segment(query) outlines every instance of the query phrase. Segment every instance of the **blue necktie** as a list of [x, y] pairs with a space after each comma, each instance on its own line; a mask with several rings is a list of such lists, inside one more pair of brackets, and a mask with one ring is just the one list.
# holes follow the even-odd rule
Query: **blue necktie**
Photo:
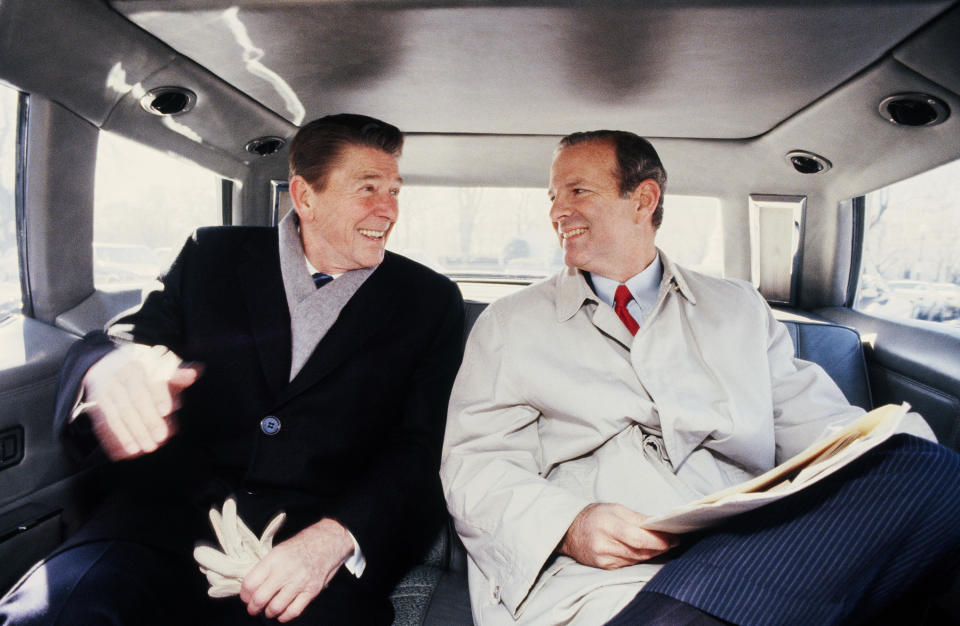
[[318, 272], [311, 275], [316, 288], [320, 288], [328, 283], [333, 280], [333, 277], [324, 273]]

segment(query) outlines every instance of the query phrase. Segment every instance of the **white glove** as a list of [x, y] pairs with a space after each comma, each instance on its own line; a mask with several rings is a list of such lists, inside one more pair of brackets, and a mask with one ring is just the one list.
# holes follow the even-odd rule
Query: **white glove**
[[244, 576], [272, 549], [274, 536], [285, 520], [285, 513], [281, 512], [268, 523], [260, 539], [249, 529], [238, 515], [235, 500], [231, 497], [224, 502], [222, 514], [212, 507], [209, 514], [212, 527], [223, 551], [205, 545], [197, 546], [194, 551], [194, 557], [211, 586], [207, 593], [212, 597], [227, 597], [239, 594]]
[[77, 406], [71, 420], [84, 411], [89, 415], [94, 432], [104, 450], [112, 460], [121, 460], [151, 453], [170, 439], [176, 430], [175, 412], [180, 408], [183, 391], [196, 382], [202, 371], [202, 366], [196, 363], [184, 365], [177, 355], [165, 347], [127, 343], [110, 352], [90, 367], [83, 379], [83, 402]]

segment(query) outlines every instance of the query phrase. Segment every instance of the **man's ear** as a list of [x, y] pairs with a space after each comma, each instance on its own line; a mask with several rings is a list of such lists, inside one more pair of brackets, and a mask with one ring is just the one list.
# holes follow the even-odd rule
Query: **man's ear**
[[636, 212], [636, 217], [640, 220], [650, 220], [653, 213], [659, 202], [661, 193], [659, 185], [652, 179], [646, 179], [640, 182], [631, 194], [631, 199], [635, 202]]
[[315, 207], [313, 206], [315, 202], [314, 193], [311, 185], [301, 175], [295, 175], [289, 182], [289, 189], [292, 203], [302, 223], [303, 222], [308, 222], [313, 220]]

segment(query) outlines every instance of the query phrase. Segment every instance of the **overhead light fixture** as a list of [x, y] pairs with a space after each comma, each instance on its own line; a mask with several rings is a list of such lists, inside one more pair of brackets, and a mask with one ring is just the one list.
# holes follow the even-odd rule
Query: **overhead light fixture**
[[171, 116], [183, 114], [192, 109], [197, 100], [196, 94], [192, 91], [183, 87], [171, 86], [150, 89], [140, 100], [141, 107], [148, 112], [160, 116]]
[[278, 152], [285, 144], [285, 139], [274, 136], [266, 136], [258, 138], [252, 140], [246, 144], [245, 149], [247, 152], [263, 157], [272, 155]]
[[825, 172], [832, 168], [831, 162], [823, 157], [808, 151], [800, 150], [796, 150], [789, 152], [786, 156], [787, 160], [798, 173], [805, 174], [816, 174]]
[[931, 126], [941, 123], [949, 117], [950, 111], [946, 103], [937, 97], [922, 93], [913, 92], [893, 95], [882, 100], [879, 105], [879, 112], [886, 120], [895, 125], [916, 127]]

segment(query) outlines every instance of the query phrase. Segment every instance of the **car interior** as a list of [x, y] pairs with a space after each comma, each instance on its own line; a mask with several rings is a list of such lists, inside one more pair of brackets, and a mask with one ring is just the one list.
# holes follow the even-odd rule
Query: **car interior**
[[[671, 258], [706, 273], [753, 282], [791, 332], [797, 356], [823, 365], [852, 403], [866, 409], [906, 401], [927, 420], [941, 443], [960, 451], [960, 65], [960, 3], [953, 0], [839, 0], [828, 3], [785, 3], [768, 0], [633, 1], [399, 0], [1, 0], [0, 10], [0, 261], [0, 582], [5, 591], [80, 525], [109, 485], [114, 466], [72, 460], [51, 427], [59, 366], [72, 343], [134, 305], [193, 229], [205, 225], [273, 225], [288, 211], [286, 146], [301, 124], [324, 115], [351, 111], [384, 119], [405, 131], [399, 223], [389, 247], [456, 279], [468, 304], [468, 327], [488, 302], [558, 271], [559, 248], [549, 223], [546, 187], [554, 148], [567, 133], [603, 128], [629, 130], [652, 140], [668, 172], [666, 213], [659, 245]], [[397, 624], [471, 624], [466, 582], [466, 553], [449, 527], [392, 594]], [[915, 607], [912, 623], [938, 623], [930, 607]], [[908, 202], [902, 186], [912, 181], [917, 194]]]

